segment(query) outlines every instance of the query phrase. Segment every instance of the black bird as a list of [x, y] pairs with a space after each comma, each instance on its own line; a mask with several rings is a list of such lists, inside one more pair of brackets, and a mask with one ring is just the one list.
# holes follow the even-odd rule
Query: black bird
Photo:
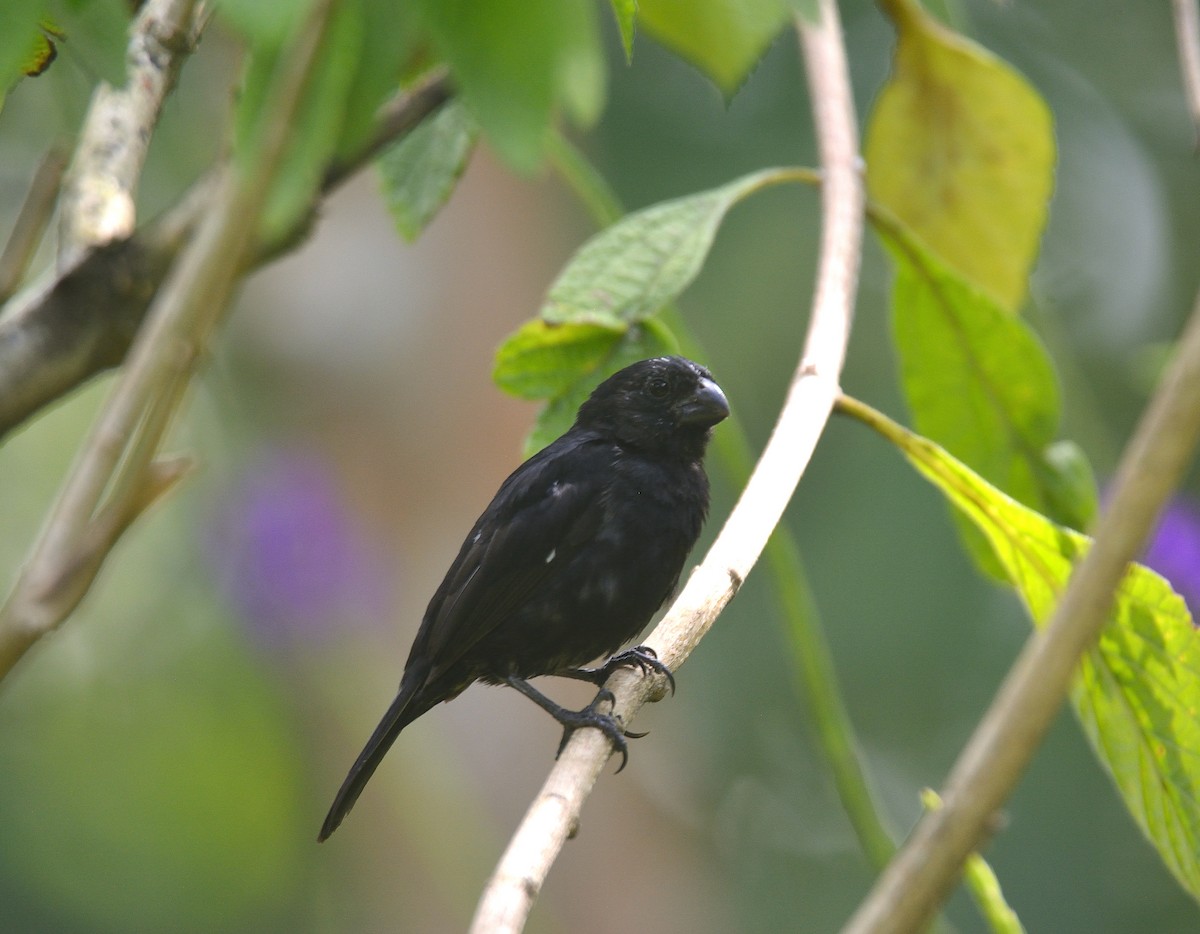
[[600, 384], [580, 407], [573, 427], [510, 474], [473, 527], [426, 610], [407, 661], [398, 693], [343, 783], [317, 837], [324, 841], [338, 826], [402, 729], [440, 702], [454, 698], [474, 681], [510, 685], [540, 705], [565, 727], [560, 752], [573, 731], [584, 726], [600, 727], [624, 755], [623, 731], [613, 718], [596, 710], [596, 703], [613, 699], [607, 691], [580, 712], [564, 709], [536, 690], [525, 679], [543, 675], [559, 675], [603, 684], [612, 671], [625, 664], [670, 674], [646, 646], [628, 650], [595, 669], [578, 667], [595, 658], [610, 654], [635, 637], [675, 590], [685, 560], [696, 541], [707, 513], [709, 495], [702, 460], [712, 428], [730, 413], [725, 396], [706, 369], [682, 357], [645, 359], [619, 371]]

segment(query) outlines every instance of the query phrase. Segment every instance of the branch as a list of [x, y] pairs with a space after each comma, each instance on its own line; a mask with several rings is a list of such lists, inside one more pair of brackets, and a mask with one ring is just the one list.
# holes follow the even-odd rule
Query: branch
[[[217, 172], [198, 181], [173, 208], [125, 240], [117, 240], [86, 253], [73, 268], [29, 288], [9, 301], [0, 315], [0, 439], [41, 409], [124, 359], [135, 334], [176, 255], [192, 235], [214, 195]], [[317, 200], [323, 199], [355, 171], [362, 168], [384, 145], [395, 142], [451, 97], [449, 79], [440, 71], [394, 99], [381, 110], [377, 131], [368, 146], [327, 174]], [[251, 268], [272, 260], [283, 248], [283, 244], [258, 244], [249, 258]], [[310, 228], [317, 205], [286, 239], [294, 246]]]
[[1197, 144], [1200, 148], [1200, 15], [1197, 10], [1197, 0], [1172, 0], [1177, 48], [1182, 76], [1183, 87], [1193, 123], [1193, 131], [1196, 135]]
[[[740, 499], [702, 564], [697, 568], [667, 614], [647, 639], [667, 666], [678, 670], [750, 572], [783, 512], [829, 416], [836, 395], [849, 332], [860, 257], [863, 201], [854, 113], [835, 0], [820, 0], [820, 22], [800, 27], [824, 172], [822, 250], [808, 335], [801, 359], [773, 433]], [[573, 735], [510, 843], [481, 897], [471, 929], [476, 934], [502, 934], [521, 930], [549, 870], [566, 840], [577, 831], [582, 806], [612, 750], [608, 740], [597, 731], [583, 730]], [[615, 673], [606, 686], [616, 694], [614, 710], [627, 725], [646, 701], [660, 697], [664, 689], [661, 677], [642, 677], [628, 669]]]
[[40, 162], [0, 258], [0, 305], [15, 292], [25, 274], [52, 215], [66, 166], [66, 154], [56, 145], [47, 152]]
[[86, 593], [117, 538], [142, 511], [183, 474], [181, 462], [154, 463], [155, 454], [216, 325], [223, 314], [248, 252], [254, 248], [252, 237], [320, 49], [333, 0], [319, 1], [273, 83], [269, 112], [272, 116], [251, 165], [241, 170], [231, 164], [218, 180], [209, 210], [154, 303], [112, 393], [101, 412], [0, 615], [0, 678], [7, 674], [28, 649], [70, 613]]
[[59, 270], [68, 270], [90, 248], [130, 237], [135, 227], [137, 189], [148, 148], [165, 99], [173, 87], [184, 59], [193, 49], [203, 23], [203, 15], [193, 16], [196, 0], [147, 0], [133, 22], [126, 57], [126, 85], [118, 91], [102, 81], [94, 92], [63, 192], [59, 234]]
[[943, 808], [925, 815], [846, 927], [843, 934], [895, 934], [919, 930], [958, 879], [967, 856], [991, 835], [998, 809], [1010, 795], [1063, 702], [1082, 654], [1093, 645], [1109, 618], [1114, 593], [1128, 566], [1141, 552], [1163, 505], [1179, 483], [1200, 437], [1200, 295], [1176, 353], [1122, 457], [1108, 508], [1099, 521], [1093, 545], [1075, 570], [1048, 626], [1033, 633], [1001, 686], [990, 707], [954, 765], [942, 794]]

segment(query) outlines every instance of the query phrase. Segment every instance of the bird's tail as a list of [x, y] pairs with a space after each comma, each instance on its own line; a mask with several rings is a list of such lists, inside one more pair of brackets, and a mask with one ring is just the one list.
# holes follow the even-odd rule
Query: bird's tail
[[424, 678], [410, 676], [417, 673], [407, 671], [395, 698], [358, 757], [340, 788], [324, 821], [317, 839], [321, 843], [336, 830], [357, 800], [363, 789], [402, 730], [408, 725], [432, 707], [433, 703], [423, 702], [419, 696]]

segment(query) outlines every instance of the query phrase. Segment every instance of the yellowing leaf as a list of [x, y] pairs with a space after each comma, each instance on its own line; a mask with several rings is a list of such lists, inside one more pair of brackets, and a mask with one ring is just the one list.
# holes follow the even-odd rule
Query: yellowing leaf
[[[1132, 564], [1118, 588], [1110, 618], [1096, 645], [1083, 656], [1072, 690], [1073, 705], [1094, 750], [1109, 771], [1133, 817], [1177, 879], [1193, 897], [1200, 899], [1200, 637], [1184, 602], [1165, 579], [1142, 565]], [[896, 444], [906, 456], [988, 540], [997, 560], [1038, 626], [1047, 624], [1072, 572], [1092, 543], [1088, 537], [1057, 524], [1003, 494], [933, 443], [910, 432], [859, 402], [850, 399], [842, 407]]]
[[955, 270], [995, 297], [1007, 310], [1016, 311], [1023, 301], [1052, 190], [1055, 149], [1051, 117], [1043, 100], [1021, 75], [994, 55], [939, 24], [913, 0], [885, 0], [883, 6], [896, 24], [899, 34], [892, 76], [879, 95], [865, 137], [869, 196], [897, 216]]

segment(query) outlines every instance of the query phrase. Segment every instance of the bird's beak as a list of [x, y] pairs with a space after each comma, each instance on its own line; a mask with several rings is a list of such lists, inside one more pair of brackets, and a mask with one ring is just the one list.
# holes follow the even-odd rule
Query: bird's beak
[[709, 427], [718, 423], [730, 415], [729, 403], [720, 387], [710, 379], [701, 378], [696, 390], [692, 396], [679, 407], [680, 424]]

